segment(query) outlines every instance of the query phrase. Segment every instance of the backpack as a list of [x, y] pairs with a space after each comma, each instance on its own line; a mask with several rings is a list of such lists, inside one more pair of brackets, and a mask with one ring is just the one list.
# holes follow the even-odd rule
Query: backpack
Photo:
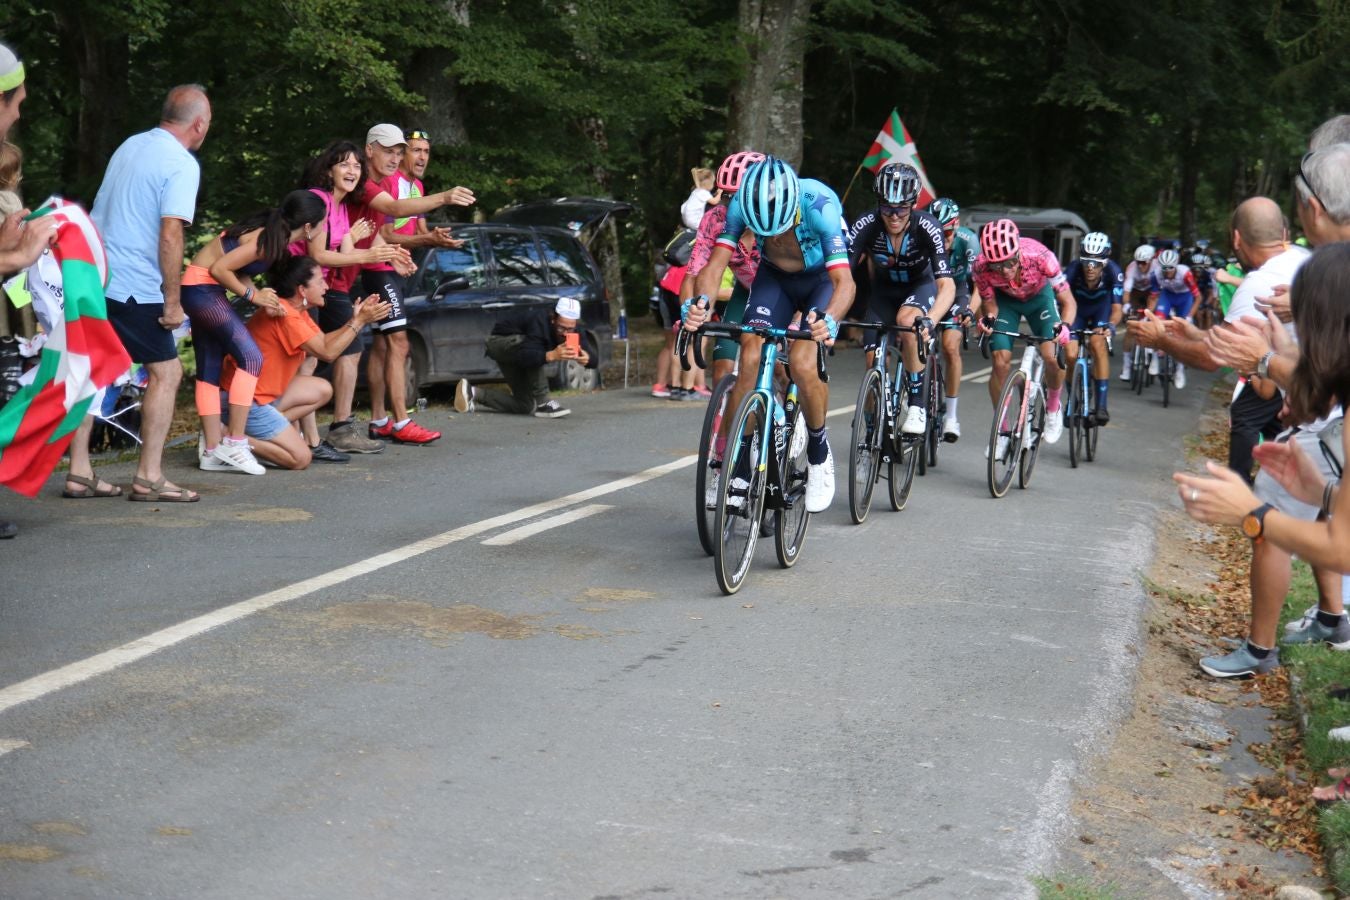
[[689, 263], [692, 253], [692, 249], [696, 236], [696, 231], [685, 228], [680, 230], [668, 241], [663, 250], [663, 257], [671, 266], [684, 266]]

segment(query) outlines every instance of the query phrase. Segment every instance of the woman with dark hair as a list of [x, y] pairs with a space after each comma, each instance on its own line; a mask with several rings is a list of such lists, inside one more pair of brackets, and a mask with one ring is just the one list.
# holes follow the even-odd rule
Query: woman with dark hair
[[[285, 315], [275, 293], [270, 288], [256, 289], [251, 280], [289, 257], [288, 244], [305, 238], [323, 220], [325, 205], [308, 191], [291, 191], [277, 208], [260, 211], [233, 225], [198, 251], [182, 278], [181, 295], [182, 306], [191, 321], [196, 361], [196, 408], [202, 423], [203, 437], [198, 466], [205, 471], [236, 471], [262, 475], [266, 470], [253, 458], [244, 430], [262, 363], [262, 356], [244, 324], [227, 299], [226, 291], [251, 303], [270, 315]], [[222, 435], [221, 367], [227, 353], [241, 367], [231, 386], [228, 401], [230, 409], [227, 433]]]
[[[1319, 465], [1293, 440], [1286, 442], [1264, 442], [1252, 451], [1264, 470], [1297, 500], [1322, 510], [1316, 521], [1305, 521], [1261, 503], [1237, 474], [1210, 461], [1206, 464], [1214, 479], [1180, 473], [1173, 475], [1188, 513], [1199, 521], [1240, 526], [1253, 541], [1266, 540], [1316, 567], [1350, 574], [1350, 495], [1339, 489], [1338, 481], [1325, 478]], [[1320, 432], [1326, 454], [1339, 455], [1339, 466], [1350, 452], [1350, 438], [1341, 427], [1339, 439], [1334, 438], [1344, 406], [1350, 399], [1350, 303], [1350, 243], [1323, 245], [1298, 272], [1289, 295], [1299, 343], [1283, 352], [1299, 354], [1287, 391], [1290, 422], [1305, 423], [1328, 416], [1334, 420]]]

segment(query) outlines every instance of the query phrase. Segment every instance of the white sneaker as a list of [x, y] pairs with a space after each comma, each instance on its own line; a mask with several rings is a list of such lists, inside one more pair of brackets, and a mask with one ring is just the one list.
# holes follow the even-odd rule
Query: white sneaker
[[1120, 376], [1119, 375], [1120, 380], [1128, 382], [1132, 379], [1132, 367], [1129, 365], [1125, 365], [1122, 369]]
[[1044, 440], [1049, 444], [1055, 444], [1061, 438], [1063, 431], [1063, 409], [1046, 413], [1045, 425], [1043, 435]]
[[808, 465], [807, 481], [805, 495], [806, 510], [810, 513], [823, 512], [831, 505], [835, 491], [833, 455], [830, 450], [824, 463], [816, 465]]
[[720, 484], [720, 470], [711, 470], [706, 481], [705, 496], [705, 509], [712, 510], [716, 508]]
[[1337, 728], [1329, 729], [1328, 736], [1332, 741], [1350, 742], [1350, 726], [1342, 726]]
[[910, 406], [906, 417], [901, 429], [902, 433], [912, 435], [920, 435], [924, 433], [926, 428], [926, 413], [925, 409], [919, 406]]
[[950, 417], [944, 421], [944, 429], [943, 440], [948, 443], [953, 443], [958, 442], [961, 432], [959, 421], [954, 418]]
[[1149, 353], [1148, 374], [1152, 376], [1156, 376], [1160, 374], [1159, 364], [1157, 354]]
[[[1009, 435], [1000, 435], [997, 441], [996, 453], [999, 460], [1003, 460], [1007, 455], [1010, 439]], [[989, 446], [986, 444], [984, 451], [985, 458], [989, 459]]]
[[224, 464], [224, 469], [216, 468], [215, 471], [222, 471], [233, 470], [252, 475], [262, 475], [266, 473], [266, 469], [257, 462], [247, 444], [239, 445], [226, 444], [223, 440], [212, 452], [211, 457], [219, 463]]
[[475, 407], [474, 400], [475, 396], [475, 392], [473, 387], [467, 379], [461, 379], [457, 384], [454, 402], [454, 406], [457, 411], [461, 413], [466, 413], [473, 412]]
[[1174, 386], [1178, 389], [1183, 389], [1186, 384], [1185, 372], [1183, 367], [1179, 364], [1178, 364], [1175, 369], [1173, 381]]
[[1301, 618], [1288, 622], [1285, 627], [1286, 634], [1293, 634], [1307, 628], [1315, 619], [1319, 606], [1315, 603], [1306, 609]]

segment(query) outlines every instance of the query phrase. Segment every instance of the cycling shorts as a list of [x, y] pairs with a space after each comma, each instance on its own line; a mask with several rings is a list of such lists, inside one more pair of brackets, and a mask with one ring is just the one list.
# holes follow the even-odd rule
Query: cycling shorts
[[[751, 291], [736, 281], [730, 298], [723, 303], [718, 304], [718, 313], [722, 322], [737, 324], [742, 323], [748, 297]], [[717, 339], [713, 355], [713, 360], [735, 360], [738, 354], [739, 342], [736, 338], [724, 337]]]
[[767, 264], [761, 263], [747, 300], [743, 323], [754, 327], [787, 328], [796, 312], [806, 313], [812, 310], [825, 311], [833, 294], [833, 284], [826, 271], [786, 273]]
[[1194, 296], [1189, 292], [1176, 293], [1160, 292], [1155, 310], [1156, 314], [1160, 316], [1170, 316], [1176, 318], [1188, 318], [1194, 301]]
[[394, 271], [365, 269], [361, 274], [361, 282], [365, 294], [378, 294], [380, 299], [390, 304], [390, 312], [382, 321], [374, 323], [372, 329], [380, 333], [387, 334], [406, 330], [408, 325], [404, 300], [404, 279]]
[[[1003, 331], [1019, 331], [1021, 319], [1025, 319], [1031, 332], [1038, 337], [1051, 338], [1055, 326], [1060, 320], [1054, 293], [1050, 285], [1046, 284], [1039, 292], [1024, 300], [1018, 300], [1000, 290], [995, 290], [995, 301], [997, 305], [997, 323], [994, 328]], [[990, 340], [990, 349], [994, 351], [1012, 351], [1013, 339], [1005, 335], [995, 333]]]
[[1075, 330], [1096, 328], [1098, 324], [1110, 321], [1113, 304], [1108, 297], [1092, 303], [1078, 305], [1075, 319], [1072, 326]]
[[[874, 285], [868, 305], [868, 317], [870, 321], [878, 321], [890, 324], [895, 323], [900, 310], [905, 307], [918, 308], [921, 316], [927, 316], [931, 310], [936, 298], [937, 289], [936, 282], [930, 277], [910, 284], [900, 283], [882, 286]], [[863, 348], [869, 351], [879, 346], [880, 334], [879, 329], [864, 329]], [[908, 297], [903, 290], [908, 289]], [[897, 291], [895, 287], [903, 289]]]

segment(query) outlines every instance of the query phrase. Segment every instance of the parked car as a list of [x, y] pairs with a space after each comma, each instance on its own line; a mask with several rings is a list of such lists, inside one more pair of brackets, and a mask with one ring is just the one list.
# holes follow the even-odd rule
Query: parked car
[[[582, 316], [579, 328], [597, 350], [601, 367], [608, 361], [613, 346], [608, 293], [599, 268], [582, 240], [594, 234], [608, 216], [625, 214], [634, 208], [629, 204], [594, 198], [562, 198], [518, 205], [499, 211], [490, 222], [452, 226], [454, 237], [465, 242], [458, 248], [422, 248], [413, 254], [419, 270], [409, 279], [406, 292], [410, 349], [408, 371], [410, 401], [424, 385], [453, 382], [464, 377], [476, 382], [501, 379], [500, 369], [484, 352], [486, 339], [497, 320], [531, 306], [552, 309], [560, 297], [575, 297], [581, 301]], [[559, 361], [550, 376], [554, 387], [592, 389], [599, 385], [599, 369], [587, 369], [572, 361]]]

